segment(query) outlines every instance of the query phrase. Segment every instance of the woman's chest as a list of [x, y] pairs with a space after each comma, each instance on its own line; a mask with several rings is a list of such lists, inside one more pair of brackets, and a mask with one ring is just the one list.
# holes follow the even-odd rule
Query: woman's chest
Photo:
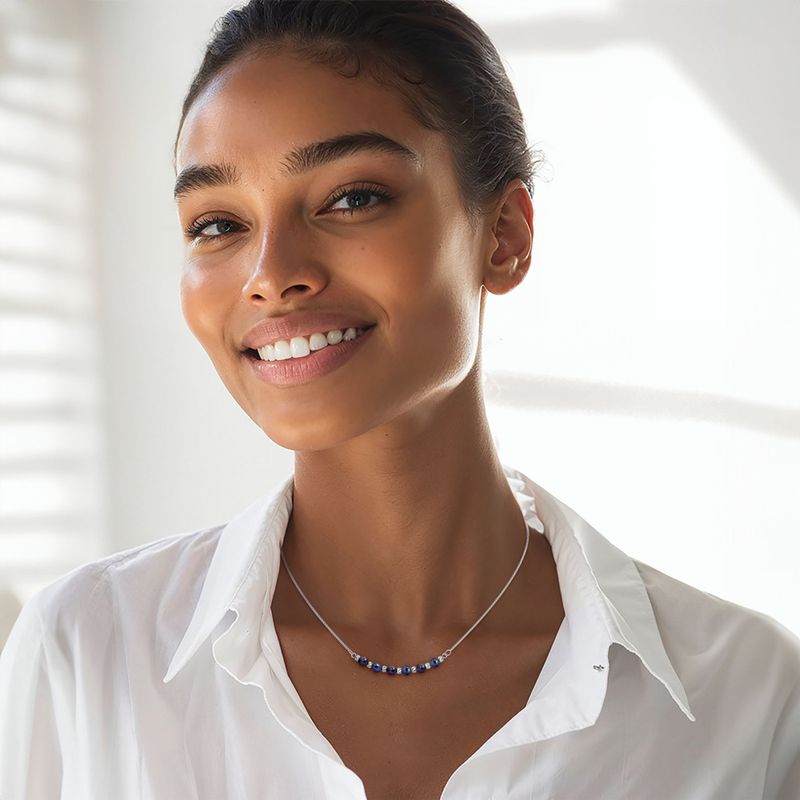
[[423, 673], [400, 676], [373, 672], [354, 663], [335, 640], [293, 631], [277, 628], [287, 672], [311, 718], [345, 763], [363, 782], [369, 800], [428, 800], [439, 798], [451, 774], [526, 705], [556, 635], [499, 643], [465, 640], [441, 666]]

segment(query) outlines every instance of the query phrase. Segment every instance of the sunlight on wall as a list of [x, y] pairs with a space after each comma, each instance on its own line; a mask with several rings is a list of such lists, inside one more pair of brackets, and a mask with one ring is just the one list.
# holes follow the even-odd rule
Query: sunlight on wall
[[[770, 614], [800, 632], [800, 595], [796, 567], [800, 557], [800, 511], [792, 501], [800, 449], [800, 371], [795, 353], [800, 334], [797, 312], [800, 214], [797, 206], [754, 149], [664, 44], [613, 39], [602, 47], [573, 42], [563, 15], [564, 47], [555, 36], [547, 50], [526, 49], [524, 25], [497, 29], [498, 41], [523, 106], [530, 138], [547, 154], [549, 177], [535, 185], [533, 258], [529, 274], [519, 290], [487, 301], [484, 359], [490, 415], [504, 461], [520, 467], [582, 515], [627, 553], [699, 588]], [[486, 10], [480, 19], [492, 35], [492, 14]]]
[[40, 5], [13, 3], [0, 6], [3, 60], [0, 66], [0, 395], [0, 590], [7, 606], [10, 592], [22, 603], [48, 582], [100, 554], [101, 483], [96, 352], [95, 285], [89, 257], [90, 220], [85, 182], [88, 169], [86, 51], [79, 3]]

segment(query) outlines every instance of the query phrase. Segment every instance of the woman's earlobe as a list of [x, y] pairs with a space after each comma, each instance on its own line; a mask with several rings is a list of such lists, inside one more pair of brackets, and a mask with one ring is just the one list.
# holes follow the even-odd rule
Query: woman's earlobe
[[483, 285], [487, 292], [497, 295], [505, 294], [520, 284], [527, 272], [530, 259], [521, 261], [517, 255], [511, 254], [501, 262], [492, 264], [490, 268], [484, 273]]

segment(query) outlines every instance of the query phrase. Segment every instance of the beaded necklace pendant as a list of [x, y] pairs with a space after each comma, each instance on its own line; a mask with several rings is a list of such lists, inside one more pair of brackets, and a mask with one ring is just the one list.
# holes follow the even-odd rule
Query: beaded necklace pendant
[[429, 661], [417, 664], [413, 666], [405, 665], [401, 667], [387, 665], [372, 661], [366, 657], [355, 653], [351, 653], [351, 658], [360, 665], [368, 668], [375, 672], [379, 672], [391, 675], [406, 675], [422, 673], [439, 666], [449, 653], [446, 652], [438, 657], [433, 657]]

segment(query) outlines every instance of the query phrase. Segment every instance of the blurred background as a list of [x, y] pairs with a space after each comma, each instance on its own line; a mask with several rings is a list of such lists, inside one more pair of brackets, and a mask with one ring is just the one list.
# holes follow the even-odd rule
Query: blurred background
[[[502, 0], [461, 0], [455, 3], [483, 26], [501, 53], [525, 113], [529, 138], [548, 158], [534, 191], [535, 236], [531, 269], [522, 285], [508, 295], [487, 297], [484, 346], [487, 405], [501, 461], [524, 472], [571, 507], [626, 553], [698, 588], [770, 615], [800, 635], [800, 358], [800, 109], [798, 101], [800, 6], [795, 0]], [[0, 647], [21, 605], [38, 589], [82, 563], [170, 535], [224, 522], [292, 470], [293, 454], [270, 441], [233, 401], [182, 318], [178, 289], [183, 248], [172, 193], [171, 151], [182, 101], [215, 19], [235, 4], [208, 0], [0, 0]]]

